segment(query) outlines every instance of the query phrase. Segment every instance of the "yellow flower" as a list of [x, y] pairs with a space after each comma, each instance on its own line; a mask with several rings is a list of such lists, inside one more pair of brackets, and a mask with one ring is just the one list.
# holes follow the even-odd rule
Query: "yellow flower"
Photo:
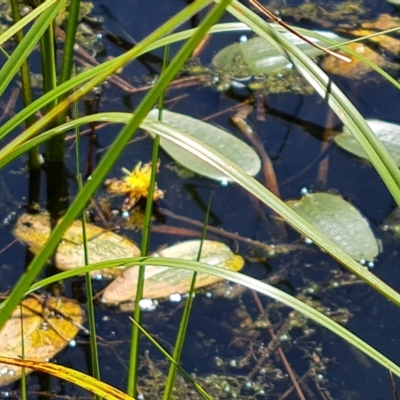
[[139, 162], [131, 172], [124, 168], [121, 170], [127, 175], [123, 178], [128, 190], [129, 188], [130, 195], [135, 197], [138, 199], [148, 196], [148, 190], [150, 185], [151, 173], [151, 163], [145, 164], [142, 168], [142, 162]]
[[[143, 165], [140, 161], [131, 172], [125, 168], [121, 170], [127, 175], [120, 180], [113, 178], [106, 181], [105, 185], [108, 192], [116, 194], [125, 194], [127, 197], [122, 208], [124, 210], [129, 210], [134, 207], [141, 198], [147, 198], [149, 193], [149, 189], [151, 177], [151, 162]], [[162, 190], [158, 189], [157, 184], [155, 184], [153, 200], [156, 201], [164, 197], [164, 193]]]

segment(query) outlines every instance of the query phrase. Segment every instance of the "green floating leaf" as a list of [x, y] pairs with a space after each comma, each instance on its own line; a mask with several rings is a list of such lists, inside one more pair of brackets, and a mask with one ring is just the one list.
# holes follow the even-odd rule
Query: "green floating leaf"
[[367, 262], [372, 262], [379, 252], [379, 247], [377, 241], [366, 220], [354, 206], [347, 202], [341, 196], [325, 193], [316, 193], [312, 194], [308, 193], [299, 200], [295, 200], [287, 201], [286, 204], [338, 246], [345, 252], [356, 260], [364, 260]]
[[[288, 66], [289, 60], [278, 52], [274, 47], [261, 37], [256, 37], [240, 43], [235, 43], [226, 47], [217, 53], [212, 61], [213, 66], [217, 69], [225, 72], [235, 78], [244, 78], [252, 75], [265, 74], [270, 74]], [[323, 52], [309, 44], [297, 36], [289, 32], [285, 32], [283, 35], [301, 49], [309, 56], [314, 57], [323, 54]], [[342, 42], [347, 40], [331, 32], [319, 31], [315, 31], [325, 36], [329, 39], [333, 39]], [[315, 43], [322, 44], [318, 39], [305, 36], [311, 41]]]
[[[371, 119], [367, 119], [366, 121], [372, 130], [381, 141], [392, 157], [399, 168], [400, 166], [400, 125], [379, 120]], [[343, 132], [335, 137], [334, 139], [338, 146], [351, 153], [361, 158], [368, 159], [367, 155], [359, 143], [348, 129], [344, 128]]]
[[[145, 285], [143, 297], [152, 299], [163, 298], [168, 298], [171, 294], [188, 292], [193, 274], [193, 271], [148, 265], [147, 264], [145, 272]], [[238, 271], [243, 267], [244, 261], [241, 256], [233, 254], [231, 250], [224, 244], [216, 241], [204, 240], [202, 249], [201, 262], [218, 268], [222, 268], [233, 271]], [[108, 304], [117, 304], [122, 302], [131, 301], [135, 299], [138, 277], [138, 267], [132, 267], [115, 279], [111, 284], [106, 287], [102, 297], [102, 302]], [[164, 249], [152, 255], [153, 256], [195, 261], [197, 256], [201, 244], [201, 240], [193, 240], [180, 243]], [[221, 278], [211, 275], [199, 273], [196, 279], [196, 289], [214, 284], [222, 280]]]
[[[159, 123], [152, 125], [151, 129], [146, 128], [151, 134], [156, 135], [159, 128], [163, 126], [167, 129], [171, 129], [184, 132], [194, 137], [219, 152], [252, 176], [256, 175], [261, 170], [261, 160], [255, 151], [248, 145], [228, 132], [215, 126], [185, 115], [163, 110], [163, 125]], [[232, 180], [218, 170], [207, 163], [196, 157], [189, 152], [173, 143], [164, 137], [161, 137], [160, 144], [163, 149], [176, 161], [188, 169], [193, 171], [200, 175], [216, 180], [226, 182]], [[151, 119], [158, 120], [158, 109], [153, 109], [149, 114], [146, 123]]]

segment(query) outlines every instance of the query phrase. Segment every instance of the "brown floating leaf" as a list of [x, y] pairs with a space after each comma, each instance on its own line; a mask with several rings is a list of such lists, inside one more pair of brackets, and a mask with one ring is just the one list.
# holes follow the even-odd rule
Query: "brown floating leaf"
[[[87, 244], [89, 256], [89, 262], [94, 263], [122, 258], [136, 257], [140, 255], [140, 251], [136, 245], [126, 238], [91, 224], [86, 224], [86, 228]], [[55, 262], [57, 267], [62, 270], [68, 270], [85, 265], [82, 226], [81, 221], [75, 221], [66, 231], [58, 247], [55, 258]], [[44, 212], [39, 214], [24, 214], [19, 218], [13, 231], [17, 239], [27, 244], [33, 253], [37, 253], [47, 240], [51, 232], [48, 213]], [[101, 275], [105, 277], [113, 277], [118, 276], [121, 272], [121, 268], [112, 268], [104, 270], [91, 272], [92, 275]]]
[[[78, 326], [82, 323], [84, 313], [80, 306], [72, 300], [64, 298], [48, 298], [41, 301], [37, 298], [29, 297], [20, 304], [0, 331], [0, 354], [5, 357], [20, 358], [22, 354], [22, 339], [24, 342], [24, 353], [26, 359], [41, 361], [47, 361], [53, 357], [65, 347], [75, 337], [79, 330]], [[21, 378], [22, 368], [18, 367], [10, 367], [6, 364], [0, 362], [0, 386], [6, 385]], [[23, 324], [23, 338], [21, 327], [21, 316]], [[31, 370], [26, 370], [26, 374], [32, 372]]]
[[[191, 270], [183, 270], [172, 268], [148, 265], [145, 271], [145, 285], [143, 297], [148, 298], [166, 298], [172, 294], [177, 293], [186, 293], [189, 289], [193, 273]], [[134, 300], [136, 292], [138, 276], [138, 267], [132, 267], [115, 279], [105, 290], [102, 297], [102, 303], [115, 304]], [[201, 262], [221, 268], [237, 271], [243, 267], [244, 262], [242, 257], [233, 254], [231, 250], [223, 243], [207, 240], [203, 242]], [[200, 240], [194, 240], [190, 241], [186, 241], [164, 249], [153, 255], [156, 256], [170, 258], [177, 258], [187, 260], [196, 260], [198, 251], [200, 246]], [[196, 289], [219, 282], [221, 278], [201, 273], [197, 275], [196, 284]]]
[[[350, 78], [360, 79], [373, 70], [368, 65], [354, 56], [350, 55], [352, 62], [348, 63], [341, 61], [334, 57], [328, 56], [323, 59], [321, 66], [326, 72]], [[385, 66], [387, 62], [381, 55], [362, 43], [357, 42], [355, 43], [351, 43], [346, 46], [350, 48], [363, 56], [377, 65], [381, 67]]]

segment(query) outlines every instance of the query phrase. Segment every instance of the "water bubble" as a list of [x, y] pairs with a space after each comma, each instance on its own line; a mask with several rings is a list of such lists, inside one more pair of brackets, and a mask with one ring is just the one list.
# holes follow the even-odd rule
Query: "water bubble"
[[253, 385], [252, 382], [246, 382], [245, 387], [246, 385], [247, 390], [248, 389], [252, 388]]
[[362, 258], [362, 259], [359, 260], [359, 264], [363, 266], [367, 265], [366, 264], [366, 260]]
[[172, 302], [178, 303], [181, 302], [182, 298], [182, 296], [178, 293], [174, 293], [169, 296], [169, 301]]
[[157, 308], [158, 304], [158, 302], [157, 300], [147, 299], [141, 299], [139, 302], [139, 307], [140, 307], [142, 311], [153, 311]]
[[10, 397], [11, 393], [8, 391], [3, 391], [2, 390], [1, 395], [6, 398]]
[[13, 376], [15, 375], [15, 371], [10, 369], [8, 372], [8, 375]]
[[5, 225], [9, 225], [9, 224], [13, 223], [16, 213], [14, 212], [12, 212], [6, 216], [3, 220], [2, 223]]
[[137, 394], [136, 398], [138, 399], [136, 400], [144, 400], [144, 395], [142, 393], [138, 393], [140, 394]]
[[281, 342], [286, 341], [288, 341], [290, 338], [288, 334], [283, 334], [279, 336], [279, 338]]
[[290, 70], [292, 70], [294, 68], [294, 64], [292, 63], [288, 63], [287, 65], [286, 63], [285, 69]]
[[25, 6], [21, 8], [20, 11], [22, 17], [30, 13], [31, 12], [31, 8], [27, 6]]
[[248, 41], [248, 39], [247, 35], [244, 34], [239, 37], [239, 41], [240, 43], [244, 43]]
[[96, 86], [91, 90], [93, 94], [98, 95], [100, 95], [102, 92], [102, 87], [100, 86]]
[[230, 360], [229, 362], [229, 366], [233, 368], [236, 368], [237, 366], [237, 361], [233, 359], [234, 360]]
[[307, 238], [304, 238], [304, 243], [307, 245], [312, 245], [313, 243], [313, 241], [309, 238], [305, 237]]
[[231, 387], [227, 382], [223, 387], [223, 391], [226, 393], [230, 393], [231, 391]]
[[281, 73], [279, 73], [276, 75], [278, 79], [282, 79], [283, 78], [283, 74]]
[[120, 211], [118, 209], [114, 208], [112, 209], [111, 210], [111, 215], [114, 217], [116, 217], [120, 215]]
[[97, 274], [94, 274], [92, 278], [93, 280], [102, 281], [103, 279], [103, 275], [99, 273], [95, 273]]
[[48, 323], [44, 321], [40, 326], [40, 330], [42, 330], [46, 331], [48, 328]]
[[307, 187], [302, 187], [300, 190], [300, 194], [303, 196], [309, 194], [309, 191]]
[[211, 299], [212, 297], [212, 293], [211, 292], [207, 292], [205, 295], [205, 297]]
[[367, 263], [367, 267], [370, 269], [372, 269], [376, 266], [375, 265], [373, 261], [371, 261]]
[[265, 391], [262, 389], [258, 391], [258, 395], [265, 395]]
[[316, 377], [316, 378], [318, 381], [322, 381], [324, 378], [325, 377], [321, 374], [317, 374]]
[[128, 211], [124, 211], [121, 213], [122, 217], [122, 218], [127, 219], [129, 218], [129, 213]]
[[230, 184], [229, 183], [227, 179], [223, 179], [220, 181], [220, 185], [224, 187], [226, 187]]
[[224, 361], [219, 357], [215, 357], [214, 359], [214, 363], [217, 368], [220, 368], [224, 366]]
[[75, 340], [70, 340], [69, 344], [68, 342], [69, 347], [73, 347], [72, 348], [76, 347], [77, 344]]

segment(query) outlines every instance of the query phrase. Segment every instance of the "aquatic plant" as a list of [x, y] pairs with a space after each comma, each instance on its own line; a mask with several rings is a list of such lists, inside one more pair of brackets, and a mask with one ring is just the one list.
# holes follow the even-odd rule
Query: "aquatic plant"
[[[376, 137], [368, 124], [351, 102], [318, 66], [281, 33], [283, 29], [268, 23], [237, 1], [217, 1], [197, 29], [171, 33], [191, 17], [213, 3], [212, 1], [198, 0], [194, 2], [124, 54], [73, 76], [72, 72], [73, 26], [78, 14], [79, 2], [71, 2], [69, 23], [71, 27], [67, 33], [62, 78], [57, 85], [54, 57], [52, 24], [65, 1], [48, 0], [0, 36], [0, 45], [37, 18], [0, 70], [0, 95], [4, 94], [14, 77], [43, 35], [45, 39], [42, 47], [44, 87], [44, 94], [34, 101], [27, 101], [24, 109], [5, 123], [0, 129], [0, 139], [5, 144], [0, 151], [0, 169], [4, 167], [24, 152], [31, 151], [31, 165], [39, 166], [38, 152], [31, 149], [47, 141], [46, 161], [61, 162], [64, 152], [64, 139], [61, 135], [68, 129], [88, 122], [90, 118], [84, 117], [67, 123], [66, 109], [129, 62], [151, 50], [182, 40], [188, 39], [130, 117], [109, 114], [107, 118], [125, 124], [109, 149], [78, 193], [58, 224], [54, 224], [51, 236], [29, 265], [27, 271], [15, 285], [0, 309], [0, 326], [3, 326], [26, 294], [49, 284], [83, 273], [119, 265], [131, 266], [147, 264], [180, 268], [211, 274], [239, 283], [282, 302], [321, 324], [400, 376], [400, 368], [375, 349], [314, 308], [278, 289], [237, 272], [218, 270], [198, 262], [147, 257], [148, 229], [144, 233], [141, 257], [106, 261], [61, 273], [34, 283], [46, 262], [50, 258], [67, 229], [82, 211], [141, 124], [145, 124], [147, 114], [179, 71], [194, 49], [207, 33], [239, 28], [240, 26], [216, 24], [224, 9], [243, 22], [279, 52], [285, 54], [308, 82], [323, 98], [361, 145], [365, 154], [379, 174], [398, 205], [400, 205], [400, 176], [397, 166], [383, 145]], [[257, 181], [232, 162], [207, 145], [180, 130], [160, 125], [157, 134], [202, 160], [242, 187], [273, 210], [286, 222], [395, 304], [400, 307], [400, 295], [351, 257]], [[134, 373], [128, 383], [127, 395], [136, 396], [139, 332], [135, 324], [132, 356], [129, 366]], [[98, 395], [114, 399], [130, 397], [112, 390], [107, 395], [102, 389], [106, 386], [84, 377], [79, 383]], [[147, 224], [150, 225], [151, 205], [155, 188], [155, 168], [152, 169], [150, 191], [148, 195]], [[145, 269], [141, 269], [136, 301], [140, 301]], [[43, 365], [16, 360], [19, 365], [43, 370]], [[375, 65], [375, 69], [399, 89], [399, 84]], [[94, 377], [99, 377], [97, 356], [93, 350]], [[94, 341], [94, 314], [90, 311], [90, 330]], [[306, 33], [332, 45], [337, 45], [313, 32]], [[39, 109], [45, 110], [45, 115], [36, 121], [33, 117]], [[58, 375], [68, 378], [68, 373], [60, 368], [52, 370]], [[24, 122], [27, 130], [15, 136], [14, 132]], [[135, 320], [140, 321], [140, 309], [136, 307]], [[156, 151], [151, 165], [157, 165]], [[173, 387], [173, 377], [167, 385]], [[134, 171], [135, 177], [141, 171]]]

